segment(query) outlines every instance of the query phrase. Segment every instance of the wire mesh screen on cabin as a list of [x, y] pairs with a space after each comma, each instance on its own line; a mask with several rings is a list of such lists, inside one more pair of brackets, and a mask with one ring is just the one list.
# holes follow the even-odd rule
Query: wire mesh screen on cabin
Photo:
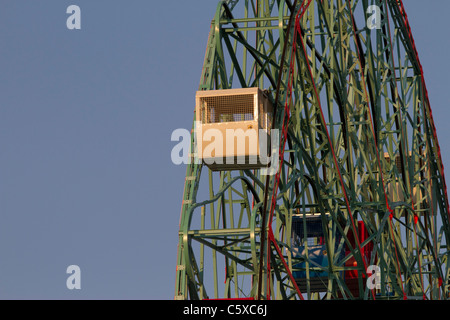
[[[398, 173], [402, 173], [402, 166], [403, 166], [401, 157], [397, 154], [394, 159], [395, 159], [395, 165], [397, 169]], [[422, 152], [422, 155], [419, 155], [419, 162], [420, 170], [424, 172], [426, 172], [427, 168], [426, 165], [424, 168], [423, 164], [425, 159], [426, 161], [426, 153]], [[406, 159], [407, 165], [411, 166], [415, 164], [412, 161], [412, 154], [410, 151], [409, 154], [407, 158]], [[388, 165], [391, 163], [391, 159], [387, 153], [385, 153], [385, 159]]]
[[[312, 217], [306, 218], [306, 238], [305, 235], [305, 226], [304, 222], [303, 217], [299, 216], [294, 216], [292, 219], [292, 245], [296, 247], [304, 247], [306, 242], [309, 247], [325, 244], [325, 231], [323, 226], [321, 217], [319, 216]], [[334, 236], [335, 236], [335, 255], [341, 242], [342, 237], [340, 232], [336, 228]], [[339, 256], [344, 259], [344, 250], [341, 250]]]
[[[400, 156], [396, 155], [394, 159], [395, 159], [395, 164], [398, 172], [401, 173], [402, 173], [402, 162]], [[388, 164], [392, 163], [391, 162], [391, 158], [390, 157], [385, 155], [385, 159]], [[408, 162], [410, 159], [410, 157], [408, 157]]]
[[260, 128], [267, 129], [268, 134], [270, 134], [270, 130], [272, 126], [272, 112], [268, 110], [267, 105], [268, 104], [265, 105], [264, 103], [260, 102], [259, 105], [259, 116]]
[[203, 124], [245, 121], [250, 121], [254, 120], [254, 95], [250, 94], [246, 94], [244, 95], [216, 96], [200, 98], [201, 110], [201, 120]]
[[[306, 228], [308, 240], [311, 238], [323, 238], [324, 236], [321, 217], [320, 216], [306, 219]], [[305, 239], [304, 238], [305, 234], [304, 233], [304, 220], [300, 217], [293, 217], [292, 222], [292, 233], [293, 240], [295, 245], [299, 245], [303, 243]], [[317, 244], [310, 242], [308, 241], [309, 244]]]

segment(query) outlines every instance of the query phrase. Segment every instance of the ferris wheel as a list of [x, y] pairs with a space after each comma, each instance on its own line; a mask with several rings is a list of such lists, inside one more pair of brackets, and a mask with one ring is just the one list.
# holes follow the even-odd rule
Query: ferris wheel
[[449, 270], [450, 214], [443, 165], [422, 69], [402, 0], [243, 0], [219, 2], [211, 25], [199, 87], [196, 95], [190, 157], [187, 167], [180, 219], [175, 291], [176, 299], [449, 299]]

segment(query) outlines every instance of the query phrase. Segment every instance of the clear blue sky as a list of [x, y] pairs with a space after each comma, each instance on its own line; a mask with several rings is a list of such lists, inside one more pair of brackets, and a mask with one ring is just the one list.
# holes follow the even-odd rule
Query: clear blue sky
[[[173, 299], [179, 222], [185, 167], [172, 164], [169, 154], [175, 143], [170, 140], [172, 130], [191, 127], [195, 92], [198, 86], [210, 22], [217, 6], [217, 0], [178, 1], [110, 0], [0, 0], [0, 299]], [[450, 179], [450, 82], [448, 78], [450, 71], [448, 23], [449, 0], [404, 0], [425, 75], [449, 183]], [[66, 268], [73, 263], [81, 267], [81, 290], [67, 290], [66, 285]], [[66, 25], [66, 8], [73, 3], [81, 8], [81, 30], [67, 30]]]

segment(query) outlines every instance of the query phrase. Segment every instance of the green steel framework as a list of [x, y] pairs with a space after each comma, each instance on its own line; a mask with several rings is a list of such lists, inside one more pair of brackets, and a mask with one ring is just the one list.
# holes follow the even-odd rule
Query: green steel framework
[[[402, 0], [242, 0], [219, 2], [210, 30], [199, 90], [257, 87], [267, 90], [276, 109], [273, 127], [280, 130], [280, 166], [276, 175], [266, 175], [260, 170], [227, 171], [213, 172], [198, 162], [193, 125], [190, 159], [187, 169], [181, 210], [175, 290], [175, 299], [409, 299], [447, 299], [449, 295], [449, 209], [442, 161], [422, 70]], [[292, 218], [301, 217], [306, 235], [307, 214], [320, 213], [328, 262], [326, 266], [319, 266], [309, 259], [307, 242], [304, 256], [294, 256], [292, 238]], [[327, 271], [326, 291], [319, 293], [311, 289], [312, 271]], [[371, 274], [366, 270], [371, 264], [379, 267], [381, 279], [379, 288], [372, 289], [366, 284]], [[302, 292], [293, 274], [299, 262], [304, 262], [305, 286]], [[358, 273], [356, 290], [350, 288], [343, 275], [353, 270]], [[367, 23], [373, 16], [373, 4], [380, 12], [377, 28], [370, 28]], [[358, 237], [362, 225], [369, 235], [365, 238]], [[344, 246], [351, 250], [342, 256]], [[363, 254], [370, 247], [370, 256]]]

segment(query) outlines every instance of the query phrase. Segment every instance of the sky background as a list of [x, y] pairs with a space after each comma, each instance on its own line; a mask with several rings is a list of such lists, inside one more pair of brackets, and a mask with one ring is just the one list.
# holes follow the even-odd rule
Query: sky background
[[[179, 221], [186, 166], [176, 166], [171, 162], [170, 153], [176, 142], [171, 142], [171, 132], [178, 128], [190, 128], [193, 117], [195, 92], [198, 86], [210, 24], [217, 6], [217, 0], [174, 1], [124, 0], [0, 0], [0, 299], [173, 299], [174, 293]], [[450, 79], [448, 16], [450, 0], [403, 0], [424, 71], [445, 168], [450, 168]], [[68, 30], [66, 8], [73, 3], [81, 8], [81, 30]], [[81, 290], [68, 290], [66, 268], [74, 264], [81, 268]]]

